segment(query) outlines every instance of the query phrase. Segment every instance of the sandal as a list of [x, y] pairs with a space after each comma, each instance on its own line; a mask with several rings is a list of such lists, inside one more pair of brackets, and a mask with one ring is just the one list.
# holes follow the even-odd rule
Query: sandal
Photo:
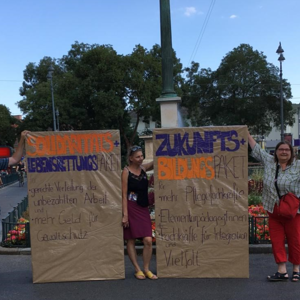
[[288, 274], [286, 273], [282, 273], [276, 272], [275, 274], [267, 277], [268, 280], [271, 281], [284, 281], [289, 279]]
[[155, 280], [159, 278], [150, 271], [147, 272], [144, 272], [144, 275], [148, 278], [152, 280]]
[[143, 280], [146, 279], [145, 274], [141, 271], [139, 271], [134, 274], [135, 278], [139, 280]]
[[293, 272], [292, 278], [292, 282], [298, 282], [300, 279], [300, 272]]

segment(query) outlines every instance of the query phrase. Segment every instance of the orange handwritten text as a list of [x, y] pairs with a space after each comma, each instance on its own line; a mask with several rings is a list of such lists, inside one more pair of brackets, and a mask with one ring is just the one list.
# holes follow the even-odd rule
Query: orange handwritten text
[[87, 134], [74, 134], [59, 136], [61, 135], [30, 137], [27, 141], [29, 148], [27, 152], [28, 157], [29, 156], [60, 155], [69, 154], [86, 154], [102, 152], [111, 152], [113, 149], [113, 144], [112, 137], [111, 133], [91, 133]]
[[211, 165], [213, 161], [213, 157], [189, 158], [169, 158], [159, 157], [158, 160], [158, 178], [162, 180], [179, 180], [197, 178], [204, 178], [210, 180], [215, 177], [215, 173], [214, 169]]

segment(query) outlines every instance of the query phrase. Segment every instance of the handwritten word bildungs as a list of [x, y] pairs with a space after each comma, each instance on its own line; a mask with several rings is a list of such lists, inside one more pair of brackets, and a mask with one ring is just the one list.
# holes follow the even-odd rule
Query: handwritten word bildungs
[[215, 172], [212, 166], [211, 166], [213, 159], [212, 157], [188, 158], [167, 158], [159, 157], [158, 160], [158, 178], [161, 180], [180, 180], [196, 178], [204, 178], [210, 180], [214, 178]]

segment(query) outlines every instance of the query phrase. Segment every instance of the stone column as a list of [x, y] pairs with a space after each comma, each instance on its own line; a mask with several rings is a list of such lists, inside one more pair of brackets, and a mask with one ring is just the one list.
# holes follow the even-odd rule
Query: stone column
[[160, 103], [161, 115], [161, 127], [169, 128], [172, 127], [181, 127], [181, 120], [180, 115], [179, 108], [178, 104], [181, 102], [181, 98], [177, 96], [174, 90], [173, 69], [173, 56], [172, 41], [171, 28], [170, 5], [170, 0], [160, 0], [160, 10], [161, 32], [161, 40], [162, 62], [162, 80], [163, 84], [161, 96], [155, 100]]
[[162, 64], [162, 84], [163, 84], [161, 97], [175, 97], [177, 96], [174, 90], [173, 73], [173, 55], [172, 42], [171, 27], [170, 4], [170, 0], [160, 0], [160, 12], [161, 34], [161, 42]]
[[[177, 96], [176, 92], [174, 90], [173, 67], [173, 56], [172, 41], [171, 28], [170, 5], [170, 0], [160, 0], [160, 14], [161, 36], [162, 65], [162, 92], [160, 97], [155, 100], [160, 103], [161, 117], [161, 128], [167, 128], [182, 127], [182, 124], [179, 107], [179, 103], [181, 102], [181, 98]], [[144, 139], [145, 145], [145, 163], [149, 162], [153, 160], [153, 149], [152, 136], [142, 136], [139, 138]]]

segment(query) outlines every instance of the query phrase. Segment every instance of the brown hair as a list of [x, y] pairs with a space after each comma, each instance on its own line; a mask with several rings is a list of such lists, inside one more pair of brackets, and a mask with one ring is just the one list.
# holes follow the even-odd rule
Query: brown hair
[[288, 145], [291, 153], [291, 156], [288, 162], [287, 161], [287, 165], [291, 165], [294, 159], [294, 153], [293, 148], [289, 142], [287, 141], [282, 141], [284, 142], [279, 142], [276, 146], [274, 156], [274, 160], [277, 164], [279, 162], [278, 159], [276, 152], [281, 145]]

